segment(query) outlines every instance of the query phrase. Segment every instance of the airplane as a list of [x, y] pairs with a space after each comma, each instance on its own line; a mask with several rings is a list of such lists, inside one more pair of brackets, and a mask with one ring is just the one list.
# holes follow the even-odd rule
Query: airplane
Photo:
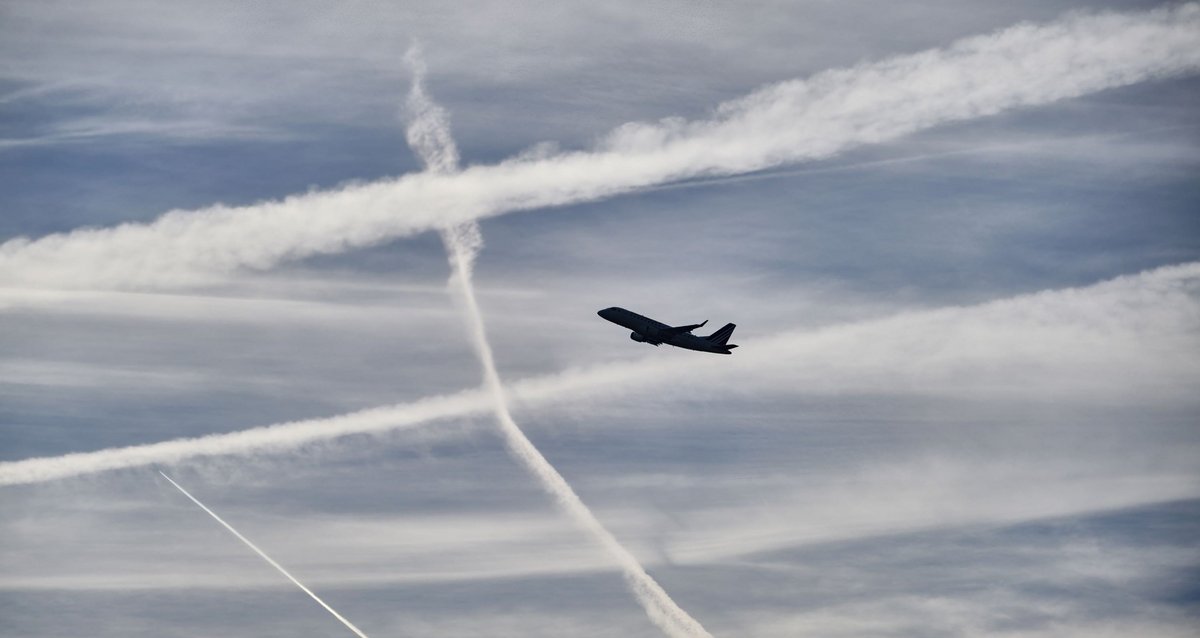
[[691, 334], [692, 330], [705, 326], [707, 321], [697, 324], [673, 327], [619, 307], [611, 307], [598, 311], [598, 315], [607, 320], [632, 330], [630, 337], [633, 341], [651, 344], [657, 347], [663, 343], [681, 348], [711, 353], [728, 354], [738, 345], [727, 343], [736, 325], [732, 323], [727, 324], [709, 336], [700, 336]]

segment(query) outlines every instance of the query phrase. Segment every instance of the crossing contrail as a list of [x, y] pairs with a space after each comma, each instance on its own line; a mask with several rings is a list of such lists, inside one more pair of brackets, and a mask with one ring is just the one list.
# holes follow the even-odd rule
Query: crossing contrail
[[[492, 398], [494, 413], [509, 451], [539, 482], [569, 516], [600, 543], [618, 563], [628, 587], [651, 621], [671, 638], [712, 638], [710, 634], [693, 618], [674, 602], [666, 592], [645, 570], [640, 563], [600, 522], [562, 476], [531, 442], [512, 417], [496, 365], [472, 282], [474, 261], [483, 243], [478, 221], [473, 220], [453, 225], [440, 231], [452, 270], [450, 283], [463, 307], [472, 344], [479, 358], [485, 385]], [[451, 134], [447, 112], [428, 97], [423, 84], [425, 69], [419, 50], [413, 47], [406, 58], [413, 73], [413, 81], [406, 105], [409, 119], [405, 137], [431, 172], [450, 173], [457, 171], [459, 156]]]
[[268, 555], [185, 489], [162, 471], [158, 472], [189, 499], [207, 513], [247, 546], [319, 604], [356, 635], [362, 638], [369, 638], [361, 630], [335, 610]]

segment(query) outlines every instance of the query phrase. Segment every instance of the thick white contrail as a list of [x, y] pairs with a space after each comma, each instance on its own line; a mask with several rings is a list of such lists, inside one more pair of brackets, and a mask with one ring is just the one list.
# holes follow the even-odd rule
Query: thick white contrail
[[1044, 25], [1021, 24], [992, 34], [963, 39], [948, 46], [772, 85], [717, 107], [711, 119], [692, 121], [672, 118], [656, 123], [633, 123], [616, 128], [596, 149], [473, 167], [451, 174], [423, 173], [236, 208], [217, 205], [200, 211], [173, 211], [153, 222], [51, 235], [35, 240], [19, 238], [0, 245], [0, 279], [11, 284], [71, 287], [159, 287], [203, 283], [241, 268], [264, 269], [289, 259], [336, 252], [504, 213], [593, 200], [660, 184], [699, 177], [745, 173], [786, 163], [831, 156], [854, 146], [887, 141], [937, 125], [1070, 98], [1148, 80], [1196, 72], [1200, 65], [1200, 4], [1191, 2], [1141, 13], [1077, 13]]
[[[482, 245], [482, 235], [477, 221], [468, 221], [443, 229], [441, 235], [452, 270], [451, 285], [463, 307], [472, 344], [479, 358], [486, 388], [490, 392], [496, 418], [510, 453], [531, 473], [569, 516], [600, 543], [618, 563], [627, 585], [652, 622], [667, 635], [676, 638], [712, 638], [697, 621], [684, 611], [646, 571], [640, 563], [600, 522], [560, 474], [531, 442], [513, 419], [498, 372], [472, 282], [474, 262]], [[425, 68], [418, 49], [412, 48], [406, 57], [414, 77], [407, 103], [408, 116], [407, 141], [431, 171], [449, 173], [457, 170], [458, 153], [452, 137], [446, 112], [429, 98], [423, 87]]]
[[224, 527], [231, 533], [314, 600], [356, 635], [362, 638], [367, 638], [366, 634], [324, 601], [268, 555], [185, 489], [165, 473], [160, 471], [161, 475], [188, 498]]

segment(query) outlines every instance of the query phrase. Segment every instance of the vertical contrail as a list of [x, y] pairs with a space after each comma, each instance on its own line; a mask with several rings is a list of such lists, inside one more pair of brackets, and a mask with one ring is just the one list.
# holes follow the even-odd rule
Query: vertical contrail
[[167, 475], [160, 471], [161, 475], [188, 498], [207, 513], [251, 549], [308, 595], [341, 622], [356, 635], [362, 638], [368, 638], [364, 633], [320, 598], [285, 569], [224, 520]]
[[[441, 235], [452, 270], [451, 284], [464, 307], [472, 344], [479, 358], [485, 386], [492, 396], [496, 418], [510, 453], [535, 476], [561, 507], [578, 524], [587, 531], [615, 558], [623, 573], [627, 585], [652, 622], [671, 638], [711, 638], [711, 634], [672, 600], [665, 591], [644, 569], [634, 555], [624, 548], [600, 522], [559, 473], [524, 434], [511, 415], [472, 285], [474, 260], [483, 242], [477, 221], [472, 221], [442, 230]], [[419, 48], [413, 46], [405, 58], [414, 75], [406, 106], [409, 122], [406, 133], [406, 140], [431, 171], [449, 173], [457, 170], [459, 156], [451, 134], [445, 110], [431, 100], [424, 91], [423, 81], [425, 69]]]

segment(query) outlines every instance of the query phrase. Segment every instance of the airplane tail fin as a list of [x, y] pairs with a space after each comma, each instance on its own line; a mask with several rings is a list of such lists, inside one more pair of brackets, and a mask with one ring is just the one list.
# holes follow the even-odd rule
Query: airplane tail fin
[[705, 338], [709, 341], [720, 345], [732, 348], [737, 346], [727, 346], [727, 343], [733, 332], [737, 324], [729, 323], [724, 326]]

